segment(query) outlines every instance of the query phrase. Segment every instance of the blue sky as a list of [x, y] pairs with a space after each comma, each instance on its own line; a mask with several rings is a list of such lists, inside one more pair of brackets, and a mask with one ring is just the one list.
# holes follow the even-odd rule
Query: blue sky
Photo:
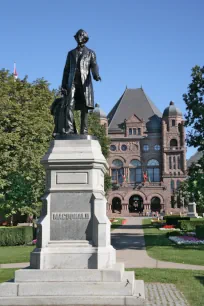
[[[203, 33], [204, 28], [203, 23], [204, 1], [200, 0], [189, 1], [185, 0], [131, 0], [121, 1], [112, 0], [106, 1], [88, 0], [84, 1], [54, 0], [45, 1], [41, 0], [30, 1], [24, 0], [15, 1], [8, 0], [1, 2], [0, 19], [1, 36], [0, 61], [0, 68], [13, 69], [13, 62], [16, 61], [19, 78], [29, 75], [29, 82], [41, 77], [49, 81], [51, 88], [56, 88], [61, 84], [62, 74], [67, 52], [76, 46], [73, 36], [79, 28], [83, 28], [89, 33], [90, 39], [87, 46], [96, 51], [102, 82], [94, 82], [95, 100], [107, 114], [117, 101], [126, 87], [131, 88], [137, 88], [141, 86], [152, 100], [162, 112], [171, 100], [185, 113], [185, 105], [181, 95], [186, 92], [190, 79], [191, 68], [195, 65], [203, 65], [204, 46]], [[196, 150], [190, 147], [187, 156], [191, 155]]]

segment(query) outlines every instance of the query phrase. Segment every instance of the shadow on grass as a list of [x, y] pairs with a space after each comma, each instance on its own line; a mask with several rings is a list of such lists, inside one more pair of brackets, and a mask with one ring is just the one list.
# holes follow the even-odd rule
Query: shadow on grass
[[204, 286], [204, 276], [195, 276], [195, 279], [199, 281], [201, 284], [202, 285]]

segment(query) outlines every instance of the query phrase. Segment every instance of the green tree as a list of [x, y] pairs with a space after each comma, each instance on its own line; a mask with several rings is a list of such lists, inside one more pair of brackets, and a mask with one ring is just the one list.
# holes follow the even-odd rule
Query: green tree
[[34, 83], [29, 83], [26, 76], [23, 80], [14, 80], [13, 75], [6, 71], [1, 69], [0, 74], [0, 192], [4, 197], [3, 208], [8, 217], [18, 212], [25, 214], [39, 214], [40, 198], [43, 194], [45, 178], [44, 168], [40, 165], [40, 160], [46, 151], [52, 136], [53, 126], [53, 121], [49, 109], [55, 95], [55, 91], [50, 91], [48, 82], [43, 79], [37, 79]]
[[183, 95], [183, 98], [186, 104], [186, 109], [187, 113], [185, 115], [186, 120], [185, 124], [187, 127], [191, 127], [191, 131], [188, 132], [187, 137], [187, 145], [196, 147], [200, 151], [204, 151], [204, 67], [196, 66], [192, 68], [192, 75], [191, 73], [192, 80], [188, 87], [188, 93]]
[[[186, 104], [186, 109], [187, 113], [185, 115], [186, 122], [185, 123], [186, 127], [190, 127], [191, 129], [187, 134], [187, 146], [193, 146], [199, 150], [197, 151], [204, 151], [204, 67], [196, 66], [192, 68], [192, 72], [191, 76], [192, 78], [191, 82], [188, 87], [188, 92], [182, 96]], [[197, 163], [193, 163], [188, 170], [188, 177], [186, 181], [181, 184], [180, 190], [185, 198], [188, 197], [189, 199], [193, 195], [196, 202], [198, 206], [198, 211], [204, 211], [204, 157], [202, 157]]]

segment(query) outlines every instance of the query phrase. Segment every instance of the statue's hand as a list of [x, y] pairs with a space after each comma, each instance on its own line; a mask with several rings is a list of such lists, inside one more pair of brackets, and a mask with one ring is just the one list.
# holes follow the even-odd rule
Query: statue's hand
[[101, 77], [99, 76], [95, 76], [94, 79], [96, 81], [101, 81]]

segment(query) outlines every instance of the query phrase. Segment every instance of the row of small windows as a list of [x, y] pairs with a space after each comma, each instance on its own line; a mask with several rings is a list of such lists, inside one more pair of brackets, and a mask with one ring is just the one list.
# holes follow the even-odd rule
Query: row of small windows
[[[143, 144], [143, 150], [145, 151], [149, 151], [149, 145], [145, 144], [144, 146]], [[160, 145], [155, 145], [154, 148], [155, 151], [159, 151], [160, 149]]]
[[135, 129], [137, 128], [129, 128], [129, 135], [141, 135], [141, 128]]
[[[135, 159], [130, 162], [129, 167], [129, 182], [132, 183], [138, 183], [142, 182], [142, 166], [140, 161]], [[152, 159], [148, 161], [147, 166], [147, 174], [150, 182], [159, 182], [160, 180], [160, 172], [159, 163], [156, 159]], [[112, 181], [116, 182], [121, 183], [124, 181], [124, 171], [123, 164], [121, 160], [115, 159], [117, 160], [113, 160], [111, 167], [112, 175]]]
[[[149, 151], [149, 145], [145, 144], [144, 146], [143, 144], [143, 150], [145, 151]], [[123, 144], [121, 147], [122, 152], [123, 151], [126, 151], [127, 149], [127, 145]], [[160, 145], [154, 145], [154, 149], [155, 151], [159, 151], [160, 149]], [[111, 145], [110, 148], [111, 151], [116, 151], [116, 147], [115, 145]]]
[[181, 169], [181, 161], [180, 156], [169, 156], [169, 169]]

